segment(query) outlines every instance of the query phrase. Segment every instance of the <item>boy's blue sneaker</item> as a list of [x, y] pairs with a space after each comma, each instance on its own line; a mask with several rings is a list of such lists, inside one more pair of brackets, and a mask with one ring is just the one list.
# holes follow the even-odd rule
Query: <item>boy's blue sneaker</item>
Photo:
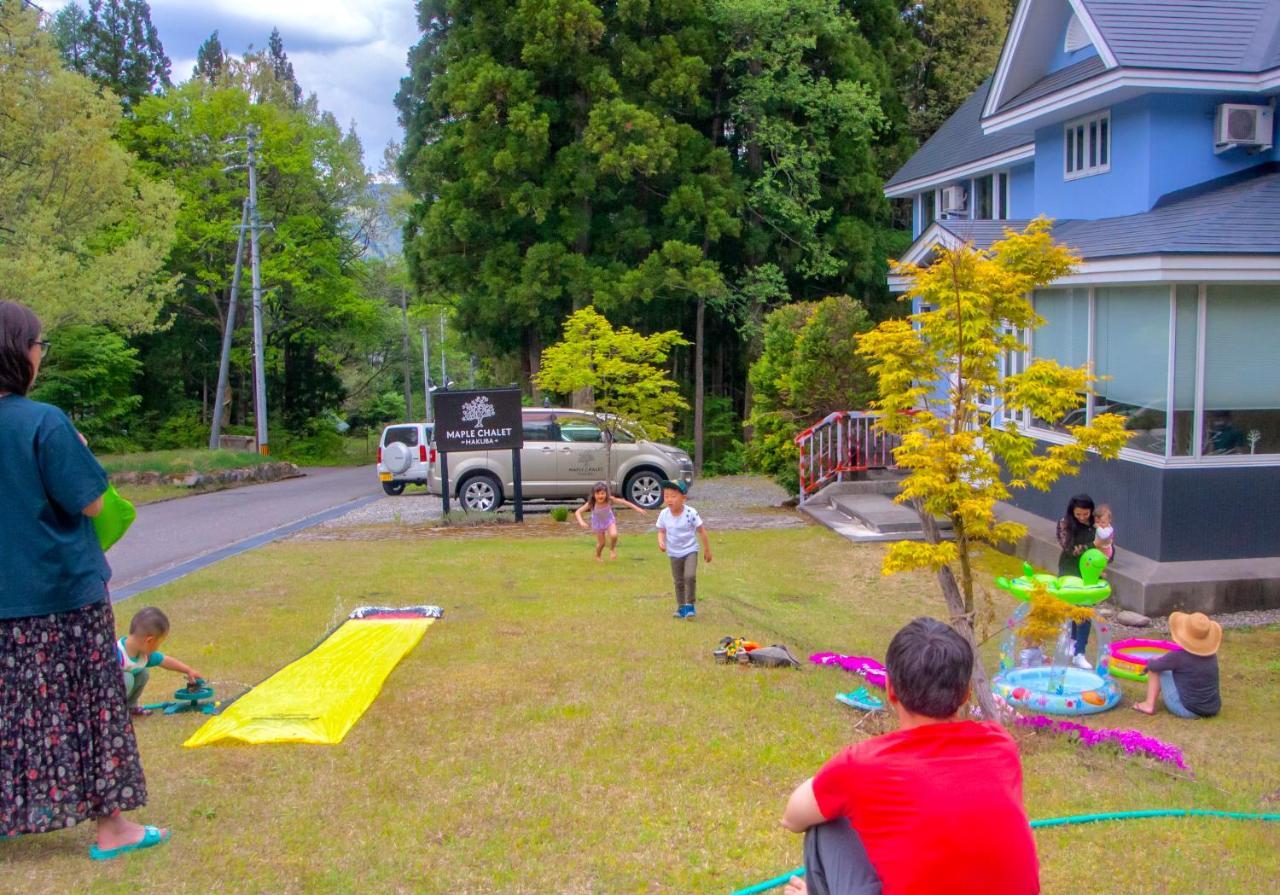
[[693, 619], [697, 617], [696, 608], [694, 604], [688, 604], [683, 608], [686, 610], [684, 616], [687, 619]]
[[681, 604], [672, 615], [673, 618], [685, 618], [687, 614], [688, 606]]

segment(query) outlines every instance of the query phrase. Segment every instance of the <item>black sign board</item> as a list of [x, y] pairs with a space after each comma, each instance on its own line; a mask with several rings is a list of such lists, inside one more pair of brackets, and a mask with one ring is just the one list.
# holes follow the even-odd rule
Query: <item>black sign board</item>
[[455, 391], [439, 390], [432, 395], [435, 423], [434, 436], [439, 454], [443, 510], [448, 515], [451, 495], [448, 468], [448, 453], [453, 452], [510, 450], [513, 474], [515, 518], [517, 522], [523, 521], [522, 476], [520, 452], [523, 446], [523, 437], [521, 393], [518, 388]]
[[489, 389], [483, 390], [436, 391], [433, 395], [435, 424], [435, 438], [438, 450], [444, 452], [488, 450], [519, 450], [523, 445], [521, 394], [519, 389]]

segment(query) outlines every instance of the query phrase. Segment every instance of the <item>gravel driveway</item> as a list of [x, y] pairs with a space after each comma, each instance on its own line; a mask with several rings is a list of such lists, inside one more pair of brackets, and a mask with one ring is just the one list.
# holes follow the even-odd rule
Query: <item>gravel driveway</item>
[[[792, 508], [780, 506], [789, 495], [771, 480], [760, 476], [723, 476], [695, 481], [688, 502], [699, 511], [711, 530], [796, 527], [811, 524]], [[437, 522], [441, 517], [441, 501], [419, 487], [411, 487], [400, 497], [385, 497], [335, 519], [325, 522], [320, 527], [326, 529], [347, 529], [368, 526], [416, 526]], [[553, 506], [565, 506], [575, 510], [579, 502], [550, 503], [539, 501], [526, 503], [525, 511], [527, 515], [547, 514]], [[625, 510], [618, 515], [625, 528], [652, 524]], [[509, 511], [510, 503], [502, 508]]]

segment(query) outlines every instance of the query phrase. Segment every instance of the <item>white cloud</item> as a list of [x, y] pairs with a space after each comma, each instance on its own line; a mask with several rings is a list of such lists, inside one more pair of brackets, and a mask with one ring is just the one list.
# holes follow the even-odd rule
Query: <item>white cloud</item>
[[[388, 141], [401, 139], [393, 98], [406, 71], [407, 52], [419, 37], [413, 0], [154, 0], [150, 0], [152, 19], [172, 63], [175, 82], [188, 79], [198, 47], [215, 29], [225, 50], [239, 55], [251, 46], [264, 47], [273, 27], [280, 29], [284, 45], [304, 91], [316, 93], [321, 107], [333, 113], [345, 128], [354, 120], [365, 149], [366, 163], [375, 170], [380, 165], [382, 149]], [[40, 5], [52, 13], [71, 0], [47, 0]]]

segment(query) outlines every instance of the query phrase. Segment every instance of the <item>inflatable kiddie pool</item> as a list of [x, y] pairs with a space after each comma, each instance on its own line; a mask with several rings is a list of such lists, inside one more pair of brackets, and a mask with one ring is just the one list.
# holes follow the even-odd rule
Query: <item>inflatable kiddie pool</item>
[[1012, 706], [1046, 714], [1063, 715], [1086, 715], [1106, 711], [1117, 706], [1121, 695], [1117, 684], [1107, 675], [1074, 667], [1044, 666], [1007, 668], [996, 675], [992, 682], [993, 691]]
[[1182, 648], [1172, 641], [1137, 638], [1130, 638], [1112, 643], [1108, 670], [1111, 675], [1129, 680], [1146, 683], [1147, 679], [1147, 663], [1152, 659], [1172, 651], [1178, 651]]

